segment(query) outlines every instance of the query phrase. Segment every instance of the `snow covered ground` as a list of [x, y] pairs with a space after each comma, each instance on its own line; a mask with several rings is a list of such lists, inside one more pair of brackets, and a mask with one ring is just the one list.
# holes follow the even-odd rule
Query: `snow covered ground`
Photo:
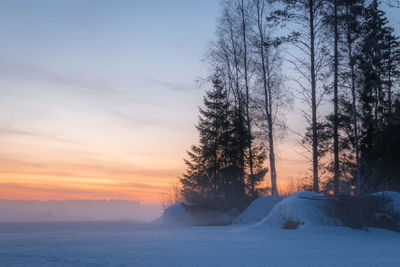
[[53, 222], [49, 223], [0, 223], [0, 266], [342, 266], [399, 266], [400, 258], [400, 234], [380, 229], [372, 229], [368, 232], [340, 227], [318, 227], [290, 230], [244, 225], [236, 225], [220, 227], [203, 227], [187, 226], [171, 227], [147, 224], [137, 224], [130, 222], [87, 222], [73, 223]]
[[[228, 226], [183, 226], [197, 221], [188, 213], [187, 204], [179, 203], [170, 207], [159, 219], [151, 223], [141, 224], [130, 221], [55, 222], [36, 222], [0, 223], [0, 266], [163, 266], [308, 266], [400, 266], [400, 233], [380, 229], [358, 230], [337, 226], [323, 211], [323, 202], [309, 199], [314, 197], [321, 198], [319, 194], [307, 192], [298, 192], [280, 201], [269, 197], [256, 200], [240, 217], [245, 224], [235, 224]], [[400, 193], [385, 192], [385, 196], [390, 197], [393, 201], [393, 209], [399, 211]], [[300, 222], [297, 230], [286, 230], [282, 228], [287, 220]], [[259, 213], [266, 217], [259, 222], [260, 218]]]

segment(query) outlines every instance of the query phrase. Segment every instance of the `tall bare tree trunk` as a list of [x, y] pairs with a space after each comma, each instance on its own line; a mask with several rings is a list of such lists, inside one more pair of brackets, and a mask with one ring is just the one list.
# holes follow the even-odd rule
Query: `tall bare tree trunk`
[[242, 30], [243, 46], [244, 52], [243, 50], [244, 70], [244, 76], [246, 95], [246, 99], [245, 104], [247, 121], [247, 125], [249, 133], [249, 148], [248, 146], [249, 154], [249, 158], [250, 178], [250, 182], [252, 195], [254, 195], [255, 191], [254, 175], [253, 164], [252, 141], [251, 122], [249, 107], [249, 93], [248, 76], [247, 53], [247, 46], [246, 23], [245, 18], [246, 14], [245, 13], [244, 0], [241, 0], [241, 4], [240, 8], [242, 20]]
[[273, 131], [273, 124], [271, 114], [271, 107], [270, 102], [271, 95], [270, 97], [271, 88], [269, 70], [269, 68], [267, 72], [266, 60], [268, 64], [269, 60], [265, 57], [269, 57], [265, 55], [264, 47], [266, 42], [264, 36], [263, 24], [262, 22], [264, 18], [264, 6], [261, 6], [260, 0], [257, 0], [256, 4], [257, 12], [257, 22], [259, 34], [260, 44], [260, 55], [262, 62], [261, 66], [262, 68], [263, 85], [264, 89], [265, 105], [265, 109], [268, 128], [269, 159], [270, 165], [271, 192], [272, 195], [278, 195], [277, 184], [277, 178], [275, 162], [274, 144]]
[[310, 72], [311, 83], [312, 111], [312, 148], [313, 156], [312, 154], [313, 166], [313, 192], [319, 192], [318, 164], [318, 143], [317, 120], [317, 115], [316, 108], [317, 110], [316, 95], [316, 85], [315, 62], [315, 34], [314, 29], [315, 31], [314, 18], [314, 0], [309, 0], [309, 16], [310, 38], [310, 67], [311, 65]]
[[389, 123], [391, 123], [392, 115], [392, 63], [392, 53], [391, 49], [392, 45], [393, 44], [389, 43], [389, 60], [388, 77], [389, 81], [388, 82], [388, 107], [389, 119]]
[[355, 64], [353, 55], [352, 50], [352, 44], [353, 42], [351, 36], [350, 24], [349, 19], [350, 13], [348, 3], [346, 6], [346, 13], [347, 33], [346, 33], [349, 61], [349, 65], [351, 72], [351, 82], [352, 104], [352, 116], [354, 132], [354, 144], [356, 160], [356, 194], [360, 196], [361, 190], [361, 171], [360, 164], [359, 147], [358, 126], [358, 122], [356, 104], [355, 72]]
[[[228, 25], [229, 37], [231, 44], [232, 51], [233, 55], [234, 71], [235, 95], [236, 95], [237, 103], [235, 102], [236, 111], [238, 109], [240, 113], [243, 106], [243, 98], [239, 83], [239, 57], [237, 49], [237, 45], [235, 42], [233, 23], [228, 11], [226, 11], [227, 21]], [[244, 165], [245, 157], [244, 152], [245, 151], [241, 150], [240, 155], [240, 161], [241, 175], [240, 173], [241, 181], [241, 197], [244, 201], [246, 192], [245, 191], [245, 174]], [[239, 118], [242, 119], [241, 115]], [[242, 123], [239, 124], [242, 125]]]
[[268, 126], [269, 152], [270, 167], [271, 187], [271, 191], [272, 195], [278, 195], [277, 182], [277, 178], [275, 162], [274, 144], [273, 135], [273, 131], [271, 115], [270, 115], [268, 119]]
[[339, 149], [338, 126], [339, 122], [338, 115], [338, 63], [339, 65], [338, 58], [338, 41], [339, 37], [338, 30], [338, 0], [334, 0], [334, 97], [333, 101], [334, 105], [334, 137], [333, 135], [334, 143], [334, 193], [336, 196], [339, 192], [340, 175], [339, 168]]

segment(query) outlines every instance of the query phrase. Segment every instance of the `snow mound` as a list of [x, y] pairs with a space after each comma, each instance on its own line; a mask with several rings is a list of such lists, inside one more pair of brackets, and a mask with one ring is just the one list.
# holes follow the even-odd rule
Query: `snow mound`
[[386, 191], [382, 192], [374, 193], [373, 195], [379, 196], [383, 196], [391, 200], [391, 203], [390, 203], [393, 209], [393, 211], [399, 214], [400, 214], [400, 193], [398, 192], [389, 191]]
[[191, 205], [191, 203], [183, 202], [179, 202], [167, 208], [161, 217], [152, 222], [155, 224], [181, 225], [191, 225], [195, 224], [195, 220], [194, 219], [189, 212], [188, 213], [187, 207]]
[[264, 196], [266, 197], [261, 197], [255, 200], [237, 217], [233, 220], [233, 224], [244, 224], [255, 223], [260, 221], [269, 215], [274, 206], [281, 201], [281, 200], [285, 198], [281, 196]]
[[318, 193], [308, 192], [296, 192], [275, 205], [268, 216], [256, 225], [261, 226], [267, 226], [273, 228], [278, 228], [293, 229], [309, 227], [332, 225], [339, 225], [340, 223], [336, 220], [330, 217], [325, 214], [326, 206], [327, 205], [325, 200], [317, 200], [314, 198], [323, 199], [324, 195]]

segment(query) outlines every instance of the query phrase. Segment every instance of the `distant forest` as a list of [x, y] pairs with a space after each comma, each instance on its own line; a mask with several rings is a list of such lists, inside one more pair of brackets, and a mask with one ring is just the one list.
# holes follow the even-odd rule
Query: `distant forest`
[[[264, 194], [278, 195], [275, 149], [276, 140], [287, 132], [284, 115], [287, 109], [291, 108], [304, 115], [307, 126], [299, 141], [308, 152], [312, 172], [311, 177], [305, 177], [300, 189], [336, 195], [340, 194], [363, 195], [382, 190], [400, 191], [400, 42], [382, 9], [383, 4], [400, 9], [399, 2], [382, 3], [378, 1], [348, 0], [232, 0], [222, 2], [222, 11], [218, 21], [215, 39], [207, 50], [206, 57], [209, 68], [208, 80], [213, 87], [206, 91], [197, 126], [199, 134], [199, 144], [192, 146], [185, 161], [187, 168], [181, 179], [181, 196], [187, 201], [221, 211], [242, 210], [253, 200]], [[304, 106], [298, 107], [292, 105], [292, 97], [297, 97]], [[260, 183], [268, 177], [271, 187], [261, 187]]]

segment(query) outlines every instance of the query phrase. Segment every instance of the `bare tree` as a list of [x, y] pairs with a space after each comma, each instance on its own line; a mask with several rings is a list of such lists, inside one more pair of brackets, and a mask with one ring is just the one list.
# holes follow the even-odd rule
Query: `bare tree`
[[241, 29], [243, 51], [242, 55], [243, 59], [244, 78], [245, 90], [245, 103], [247, 124], [248, 130], [250, 137], [248, 149], [249, 151], [249, 163], [250, 175], [251, 191], [253, 195], [255, 191], [254, 172], [253, 165], [252, 136], [250, 106], [249, 78], [248, 45], [248, 38], [247, 29], [248, 31], [249, 6], [247, 2], [245, 4], [244, 0], [236, 0], [236, 7], [239, 11], [240, 16], [241, 20], [241, 24], [240, 31]]
[[333, 26], [334, 32], [333, 36], [334, 42], [334, 60], [333, 64], [334, 70], [334, 80], [333, 91], [334, 95], [333, 100], [334, 109], [333, 122], [333, 142], [334, 164], [334, 193], [336, 196], [339, 192], [340, 173], [339, 168], [339, 116], [338, 112], [339, 108], [338, 101], [338, 91], [339, 59], [339, 49], [338, 45], [339, 41], [339, 32], [338, 9], [339, 5], [338, 0], [331, 0], [333, 7], [333, 13], [331, 17], [333, 17]]
[[[243, 166], [242, 183], [248, 182], [248, 189], [252, 196], [256, 195], [256, 186], [262, 174], [259, 162], [261, 151], [265, 151], [262, 144], [265, 139], [265, 134], [261, 138], [258, 134], [262, 128], [258, 125], [259, 107], [259, 89], [263, 88], [263, 119], [265, 123], [262, 130], [268, 135], [268, 144], [272, 190], [273, 195], [278, 194], [275, 161], [274, 136], [274, 125], [278, 116], [278, 108], [281, 104], [282, 99], [280, 89], [280, 69], [281, 59], [273, 41], [268, 35], [268, 26], [266, 20], [266, 11], [267, 0], [256, 2], [252, 0], [223, 1], [223, 12], [218, 24], [217, 33], [217, 41], [213, 43], [207, 55], [208, 59], [211, 63], [213, 70], [221, 73], [226, 87], [232, 94], [235, 109], [242, 110], [244, 115], [243, 122], [246, 128], [246, 150], [240, 157], [247, 162]], [[246, 177], [245, 170], [249, 171]]]
[[290, 57], [289, 62], [291, 62], [295, 69], [299, 74], [302, 81], [298, 80], [296, 82], [301, 89], [299, 92], [304, 98], [311, 108], [310, 122], [312, 131], [312, 161], [313, 191], [319, 192], [319, 178], [318, 171], [319, 167], [318, 150], [318, 117], [317, 109], [322, 100], [323, 93], [318, 95], [318, 82], [322, 80], [324, 76], [322, 72], [326, 66], [325, 60], [326, 52], [322, 38], [319, 37], [322, 31], [323, 21], [322, 13], [324, 8], [324, 0], [280, 0], [284, 5], [284, 9], [278, 10], [274, 12], [276, 18], [286, 21], [290, 21], [297, 25], [293, 31], [299, 38], [293, 44], [303, 56], [303, 57], [293, 53], [289, 53]]
[[181, 193], [181, 189], [180, 184], [178, 180], [172, 180], [169, 185], [165, 190], [165, 192], [163, 195], [161, 199], [161, 204], [163, 208], [164, 211], [166, 211], [168, 207], [169, 207], [182, 201], [183, 201], [183, 199]]
[[261, 62], [260, 67], [261, 71], [260, 72], [263, 86], [265, 115], [268, 129], [268, 145], [270, 168], [271, 190], [271, 195], [278, 195], [277, 182], [277, 178], [275, 160], [273, 120], [272, 117], [273, 109], [272, 111], [273, 86], [277, 86], [277, 83], [274, 83], [273, 68], [277, 67], [274, 61], [278, 60], [277, 56], [271, 58], [271, 50], [273, 49], [274, 45], [268, 35], [267, 27], [265, 18], [267, 17], [266, 10], [268, 4], [266, 0], [253, 0], [253, 4], [255, 11], [253, 16], [255, 21], [256, 28], [254, 32], [255, 38], [255, 44], [256, 50]]

